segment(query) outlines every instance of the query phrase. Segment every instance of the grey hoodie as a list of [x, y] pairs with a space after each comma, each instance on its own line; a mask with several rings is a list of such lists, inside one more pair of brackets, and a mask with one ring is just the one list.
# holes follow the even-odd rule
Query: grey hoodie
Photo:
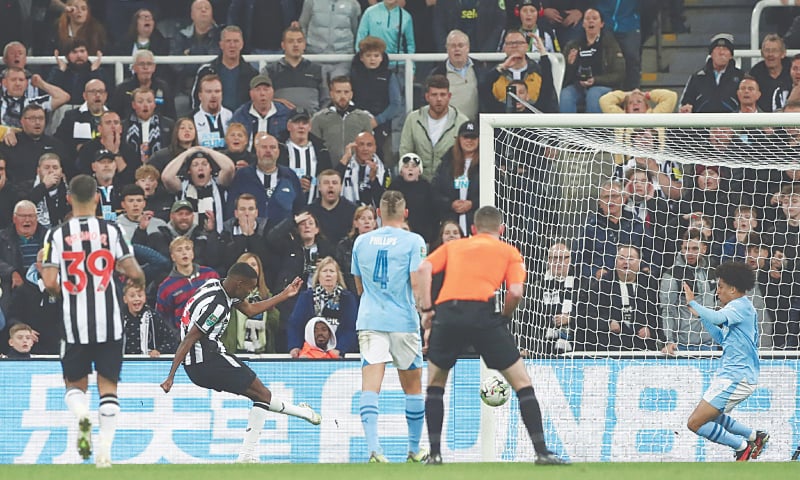
[[716, 308], [716, 278], [709, 266], [707, 258], [701, 256], [698, 266], [693, 268], [687, 265], [683, 255], [678, 255], [672, 269], [664, 273], [660, 284], [659, 295], [661, 307], [663, 330], [668, 343], [696, 346], [703, 345], [714, 345], [711, 336], [704, 328], [699, 318], [692, 315], [688, 308], [680, 279], [673, 277], [675, 271], [685, 268], [694, 272], [694, 288], [695, 300], [702, 305], [709, 308]]

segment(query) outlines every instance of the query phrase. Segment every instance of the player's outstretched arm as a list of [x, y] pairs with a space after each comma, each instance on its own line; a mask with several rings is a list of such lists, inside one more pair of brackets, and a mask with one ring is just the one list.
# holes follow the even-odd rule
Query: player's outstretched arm
[[268, 299], [252, 303], [245, 301], [239, 302], [235, 307], [250, 318], [266, 311], [276, 306], [280, 303], [296, 295], [304, 282], [297, 276], [282, 292]]
[[144, 289], [146, 283], [144, 273], [134, 256], [122, 259], [118, 264], [118, 270], [124, 274], [130, 282]]
[[55, 296], [61, 296], [61, 289], [58, 277], [59, 277], [59, 268], [56, 266], [44, 265], [41, 271], [41, 275], [45, 288], [50, 295]]
[[179, 364], [181, 363], [195, 343], [204, 335], [196, 325], [191, 325], [188, 332], [179, 345], [173, 359], [170, 371], [165, 381], [160, 385], [166, 394], [171, 390], [176, 372]]

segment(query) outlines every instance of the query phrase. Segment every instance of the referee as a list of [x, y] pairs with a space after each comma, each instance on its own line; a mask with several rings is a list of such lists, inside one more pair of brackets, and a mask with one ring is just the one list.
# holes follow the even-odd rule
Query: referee
[[[489, 368], [499, 370], [517, 393], [522, 419], [527, 429], [536, 453], [536, 465], [563, 465], [568, 463], [548, 450], [544, 440], [541, 411], [529, 377], [507, 324], [522, 297], [526, 273], [522, 257], [518, 249], [498, 239], [503, 234], [502, 213], [492, 206], [483, 206], [475, 212], [472, 237], [457, 240], [444, 244], [433, 252], [419, 267], [422, 295], [418, 305], [422, 314], [422, 328], [431, 329], [428, 353], [428, 385], [425, 406], [427, 425], [431, 449], [427, 464], [441, 464], [441, 434], [444, 411], [443, 395], [450, 369], [454, 366], [459, 355], [467, 346], [472, 345], [481, 356]], [[436, 303], [435, 319], [430, 296], [431, 275], [444, 271], [444, 282]], [[495, 312], [494, 293], [506, 282], [506, 301], [500, 316]]]

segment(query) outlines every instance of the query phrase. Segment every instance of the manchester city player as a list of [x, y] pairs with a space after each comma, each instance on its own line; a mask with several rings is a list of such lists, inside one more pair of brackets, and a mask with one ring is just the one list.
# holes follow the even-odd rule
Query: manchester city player
[[723, 347], [721, 364], [702, 399], [688, 419], [688, 428], [697, 434], [713, 442], [734, 448], [736, 461], [744, 461], [757, 458], [769, 440], [769, 433], [761, 431], [756, 431], [738, 422], [726, 414], [751, 395], [757, 386], [760, 368], [757, 350], [759, 344], [758, 319], [752, 303], [745, 293], [755, 285], [755, 274], [749, 266], [743, 263], [728, 262], [719, 266], [716, 271], [718, 281], [717, 292], [721, 309], [715, 310], [704, 307], [694, 300], [694, 294], [685, 281], [683, 285], [687, 303], [693, 313], [699, 316], [703, 325], [715, 341]]
[[427, 459], [428, 450], [419, 447], [424, 421], [424, 399], [421, 389], [422, 360], [419, 317], [415, 305], [415, 298], [420, 298], [418, 268], [427, 253], [423, 238], [402, 228], [407, 212], [405, 199], [399, 191], [387, 191], [382, 195], [378, 211], [383, 227], [357, 237], [353, 249], [351, 270], [361, 299], [356, 325], [362, 359], [362, 388], [360, 400], [360, 414], [370, 455], [369, 463], [388, 463], [382, 450], [378, 436], [378, 401], [386, 363], [392, 362], [398, 370], [399, 379], [405, 394], [405, 412], [408, 428], [408, 462], [421, 462]]

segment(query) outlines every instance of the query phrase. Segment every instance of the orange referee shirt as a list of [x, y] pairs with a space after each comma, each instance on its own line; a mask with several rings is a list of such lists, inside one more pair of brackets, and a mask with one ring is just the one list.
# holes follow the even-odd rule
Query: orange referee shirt
[[524, 283], [527, 275], [521, 253], [514, 247], [488, 234], [479, 234], [472, 237], [456, 240], [443, 244], [425, 259], [433, 265], [433, 273], [445, 272], [443, 285], [435, 304], [440, 304], [452, 300], [487, 301], [493, 297], [496, 290], [505, 282], [509, 284]]

